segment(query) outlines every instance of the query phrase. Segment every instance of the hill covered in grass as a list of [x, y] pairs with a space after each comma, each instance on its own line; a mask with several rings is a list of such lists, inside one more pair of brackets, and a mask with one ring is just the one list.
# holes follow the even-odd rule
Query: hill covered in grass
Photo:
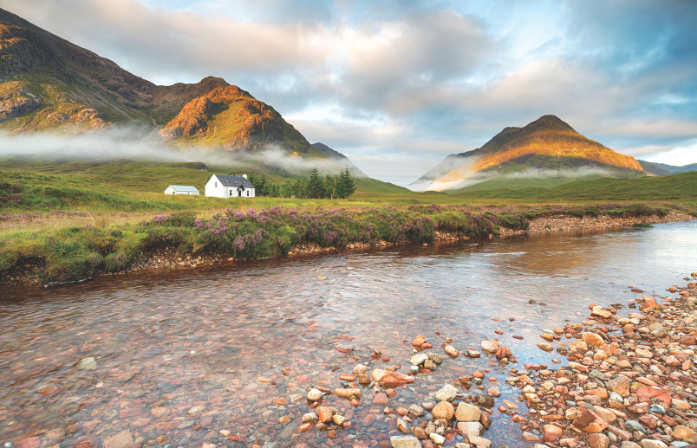
[[478, 191], [463, 191], [456, 196], [465, 199], [499, 199], [514, 200], [526, 202], [583, 202], [606, 201], [650, 201], [655, 200], [668, 201], [676, 201], [684, 203], [697, 203], [697, 172], [688, 172], [675, 175], [662, 177], [646, 177], [625, 179], [617, 178], [604, 178], [574, 181], [552, 188], [497, 189]]
[[[174, 210], [191, 207], [216, 208], [230, 206], [231, 200], [203, 197], [176, 197], [166, 196], [162, 193], [170, 185], [193, 185], [203, 193], [205, 184], [213, 173], [239, 175], [244, 174], [265, 175], [268, 182], [279, 184], [295, 178], [273, 173], [255, 166], [234, 169], [197, 163], [146, 162], [123, 159], [107, 161], [63, 161], [59, 162], [16, 157], [0, 159], [0, 177], [2, 184], [0, 191], [0, 206], [6, 212], [28, 212], [49, 211], [55, 209], [80, 209], [99, 210], [103, 209], [127, 211], [144, 210]], [[418, 196], [408, 189], [386, 182], [366, 177], [356, 179], [357, 187], [355, 196], [360, 198], [389, 195]], [[9, 195], [21, 193], [24, 199], [19, 203], [12, 202], [14, 197]]]

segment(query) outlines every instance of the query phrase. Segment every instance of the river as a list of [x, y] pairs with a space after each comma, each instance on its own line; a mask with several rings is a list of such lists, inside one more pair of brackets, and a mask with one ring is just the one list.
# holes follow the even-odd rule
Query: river
[[[401, 364], [407, 372], [412, 340], [421, 333], [446, 360], [434, 373], [420, 374], [412, 385], [398, 388], [388, 406], [394, 409], [435, 400], [428, 396], [457, 377], [488, 368], [487, 378], [498, 377], [502, 396], [495, 401], [492, 428], [483, 435], [497, 446], [524, 446], [517, 424], [497, 410], [504, 397], [518, 404], [517, 412], [526, 415], [525, 405], [516, 400], [520, 392], [502, 382], [512, 368], [524, 369], [524, 363], [543, 363], [553, 368], [553, 358], [562, 359], [558, 353], [545, 353], [536, 347], [542, 331], [587, 319], [589, 303], [606, 306], [650, 294], [666, 295], [666, 288], [697, 271], [697, 221], [656, 225], [651, 229], [541, 235], [433, 246], [408, 246], [364, 253], [343, 253], [312, 258], [246, 262], [232, 266], [107, 277], [76, 284], [39, 288], [0, 289], [0, 443], [35, 436], [43, 448], [61, 441], [98, 443], [126, 430], [138, 445], [152, 444], [171, 447], [234, 446], [350, 446], [362, 442], [371, 447], [397, 433], [394, 415], [383, 414], [384, 404], [373, 403], [373, 391], [365, 387], [360, 405], [352, 408], [348, 401], [330, 395], [323, 402], [340, 410], [353, 425], [352, 429], [296, 431], [304, 413], [313, 411], [304, 397], [311, 386], [339, 387], [339, 374], [350, 374], [355, 365], [370, 360], [372, 368]], [[485, 354], [478, 359], [446, 357], [440, 345], [447, 336], [456, 349], [478, 348], [484, 338], [498, 338], [517, 357], [517, 364], [501, 364]], [[390, 361], [370, 358], [375, 349]], [[458, 436], [446, 443], [450, 446], [462, 439]], [[230, 434], [244, 443], [227, 440]], [[474, 386], [468, 393], [482, 393]]]

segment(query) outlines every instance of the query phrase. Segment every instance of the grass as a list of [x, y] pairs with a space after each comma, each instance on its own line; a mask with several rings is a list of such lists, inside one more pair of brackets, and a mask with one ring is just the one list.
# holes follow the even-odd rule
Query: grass
[[[433, 240], [436, 229], [472, 237], [499, 233], [499, 228], [526, 229], [529, 220], [555, 214], [582, 216], [635, 216], [664, 215], [673, 210], [682, 210], [697, 216], [697, 202], [692, 192], [697, 191], [697, 173], [637, 179], [600, 179], [579, 181], [549, 189], [489, 190], [452, 195], [438, 192], [415, 193], [398, 186], [372, 179], [359, 179], [357, 192], [348, 200], [269, 198], [247, 198], [231, 200], [201, 196], [166, 196], [162, 193], [168, 184], [194, 185], [201, 190], [211, 173], [197, 170], [184, 163], [148, 163], [125, 160], [106, 162], [40, 162], [14, 158], [0, 164], [0, 275], [26, 263], [39, 266], [43, 281], [77, 280], [102, 272], [121, 272], [159, 248], [174, 248], [181, 254], [217, 254], [239, 258], [256, 258], [282, 255], [294, 244], [307, 242], [341, 248], [354, 241], [427, 242]], [[268, 178], [276, 182], [286, 180], [279, 175], [269, 174]], [[674, 203], [654, 202], [658, 199]]]
[[685, 209], [678, 205], [609, 204], [589, 206], [562, 207], [553, 205], [504, 207], [490, 206], [435, 205], [385, 206], [368, 205], [363, 207], [348, 202], [345, 207], [311, 207], [308, 202], [301, 202], [302, 210], [279, 205], [266, 209], [249, 208], [245, 210], [229, 208], [221, 212], [202, 214], [190, 210], [152, 214], [126, 214], [129, 219], [119, 222], [108, 216], [72, 212], [86, 218], [82, 225], [65, 224], [51, 228], [36, 229], [26, 226], [0, 234], [0, 274], [12, 271], [15, 267], [29, 264], [40, 267], [41, 279], [46, 282], [78, 280], [103, 272], [120, 272], [141, 261], [154, 251], [161, 249], [174, 249], [181, 255], [211, 254], [237, 258], [261, 258], [285, 255], [293, 244], [310, 242], [323, 247], [345, 248], [350, 242], [412, 242], [421, 243], [433, 241], [436, 230], [472, 237], [498, 235], [502, 226], [515, 230], [525, 230], [531, 219], [551, 214], [633, 216], [667, 215], [673, 209]]
[[697, 203], [697, 172], [689, 172], [675, 175], [658, 177], [645, 177], [630, 179], [606, 178], [587, 180], [579, 180], [551, 188], [495, 189], [479, 191], [468, 191], [458, 194], [460, 198], [474, 200], [488, 199], [509, 200], [528, 202], [585, 202], [608, 201], [653, 201], [657, 200], [672, 201], [683, 203]]

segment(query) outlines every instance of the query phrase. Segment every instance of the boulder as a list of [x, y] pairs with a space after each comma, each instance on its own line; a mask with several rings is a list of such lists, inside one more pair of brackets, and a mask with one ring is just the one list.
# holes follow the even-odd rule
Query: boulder
[[392, 448], [422, 448], [420, 441], [414, 436], [409, 435], [407, 436], [394, 436], [390, 437], [390, 441]]
[[547, 352], [552, 352], [553, 350], [553, 346], [550, 344], [545, 342], [541, 342], [537, 344], [538, 348], [539, 348]]
[[471, 435], [480, 436], [484, 433], [484, 427], [478, 422], [460, 422], [457, 424], [457, 428], [461, 435], [467, 437]]
[[600, 417], [594, 412], [587, 409], [582, 412], [573, 420], [572, 425], [576, 428], [581, 430], [587, 433], [598, 433], [602, 431], [608, 427], [608, 423]]
[[410, 363], [415, 366], [418, 366], [423, 364], [429, 359], [427, 355], [423, 353], [419, 353], [412, 356], [410, 360]]
[[651, 439], [644, 439], [640, 441], [641, 448], [667, 448], [667, 445], [663, 442], [659, 440]]
[[393, 386], [401, 386], [415, 382], [415, 377], [410, 376], [395, 372], [388, 371], [386, 370], [376, 369], [371, 372], [371, 378], [376, 382], [380, 382], [386, 385]]
[[498, 340], [494, 339], [495, 340], [486, 340], [481, 342], [481, 349], [486, 352], [490, 353], [494, 353], [497, 352], [498, 348], [500, 347], [500, 343]]
[[491, 441], [487, 439], [483, 438], [479, 436], [471, 435], [468, 439], [469, 443], [473, 446], [477, 448], [490, 448], [491, 446]]
[[455, 410], [452, 404], [448, 401], [441, 401], [433, 408], [432, 412], [434, 419], [441, 419], [452, 420], [453, 416], [454, 416]]
[[447, 384], [437, 392], [436, 391], [435, 397], [436, 401], [452, 401], [457, 395], [458, 391], [453, 385]]
[[413, 346], [418, 347], [419, 347], [425, 343], [426, 343], [426, 340], [424, 336], [420, 335], [416, 337], [412, 343]]
[[588, 445], [592, 448], [608, 448], [610, 443], [609, 439], [606, 435], [599, 433], [590, 434], [587, 439]]
[[361, 389], [355, 388], [341, 388], [333, 390], [333, 394], [341, 398], [345, 398], [349, 399], [354, 398], [360, 399], [362, 395]]
[[323, 396], [322, 392], [315, 388], [313, 388], [308, 392], [307, 396], [307, 400], [312, 401], [316, 401], [320, 400]]
[[455, 417], [457, 421], [462, 422], [479, 422], [481, 415], [481, 411], [478, 407], [465, 403], [459, 403], [455, 412]]
[[587, 344], [595, 347], [599, 347], [605, 344], [603, 338], [598, 335], [594, 333], [588, 332], [584, 332], [582, 335], [582, 340], [587, 343]]
[[453, 347], [449, 345], [446, 345], [444, 348], [445, 351], [450, 357], [455, 358], [458, 356], [459, 356], [460, 352]]
[[626, 377], [622, 375], [617, 375], [616, 377], [611, 379], [608, 383], [608, 389], [612, 392], [618, 393], [621, 397], [625, 398], [629, 396], [630, 390], [631, 381]]
[[678, 425], [674, 429], [671, 435], [675, 439], [692, 444], [697, 444], [697, 432], [687, 427], [688, 426]]

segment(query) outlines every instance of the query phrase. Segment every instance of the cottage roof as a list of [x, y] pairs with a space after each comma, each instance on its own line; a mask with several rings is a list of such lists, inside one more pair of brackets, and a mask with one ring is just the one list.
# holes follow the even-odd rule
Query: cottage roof
[[241, 186], [245, 188], [255, 188], [248, 179], [241, 176], [228, 175], [224, 175], [214, 174], [217, 178], [222, 184], [223, 186], [228, 187], [233, 187], [237, 188]]
[[198, 189], [196, 187], [192, 186], [171, 185], [168, 188], [170, 187], [179, 192], [193, 192], [200, 193]]

